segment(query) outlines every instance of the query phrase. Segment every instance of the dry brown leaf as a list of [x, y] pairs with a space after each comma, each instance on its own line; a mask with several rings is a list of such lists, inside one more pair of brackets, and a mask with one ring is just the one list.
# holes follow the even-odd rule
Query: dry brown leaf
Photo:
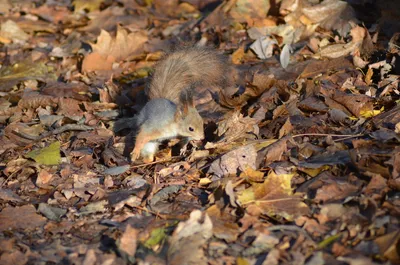
[[27, 254], [22, 252], [18, 250], [15, 250], [11, 252], [3, 252], [3, 253], [0, 258], [0, 264], [7, 264], [20, 265], [24, 265], [28, 263], [28, 258]]
[[286, 152], [287, 148], [287, 142], [290, 138], [289, 139], [287, 136], [282, 138], [277, 141], [273, 139], [273, 143], [259, 150], [257, 156], [257, 160], [256, 164], [258, 167], [263, 163], [267, 164], [274, 161], [279, 161], [281, 158], [284, 152]]
[[208, 173], [211, 173], [221, 177], [229, 175], [236, 175], [238, 170], [244, 171], [246, 167], [250, 167], [256, 170], [256, 160], [257, 154], [254, 145], [250, 144], [236, 149], [229, 152], [223, 155], [212, 162], [208, 171]]
[[235, 20], [239, 22], [247, 22], [247, 24], [252, 25], [254, 24], [254, 20], [265, 19], [268, 12], [270, 8], [270, 2], [267, 0], [258, 0], [254, 1], [244, 0], [231, 1], [235, 4], [229, 11], [229, 15]]
[[53, 177], [53, 174], [51, 174], [47, 171], [44, 169], [40, 170], [40, 171], [36, 180], [36, 185], [41, 186], [49, 183]]
[[9, 206], [4, 208], [0, 213], [0, 231], [24, 229], [31, 230], [42, 227], [46, 222], [46, 218], [36, 213], [36, 208], [32, 205], [26, 205], [19, 207], [13, 207]]
[[366, 35], [366, 29], [362, 27], [358, 26], [356, 26], [351, 30], [352, 40], [351, 42], [344, 44], [337, 44], [329, 45], [321, 49], [320, 54], [321, 57], [332, 58], [338, 58], [352, 53], [358, 50], [361, 46]]
[[212, 234], [213, 225], [211, 220], [207, 213], [203, 213], [199, 210], [195, 210], [190, 214], [190, 218], [185, 222], [179, 223], [172, 236], [169, 241], [170, 245], [168, 252], [168, 263], [172, 265], [185, 264], [192, 264], [207, 265], [207, 260], [202, 246], [211, 238]]
[[222, 215], [220, 209], [215, 205], [214, 205], [209, 208], [208, 208], [206, 212], [210, 217], [212, 221], [213, 225], [213, 235], [217, 238], [224, 240], [228, 242], [235, 242], [237, 239], [239, 235], [239, 228], [238, 224], [234, 222], [233, 216], [229, 215]]
[[147, 18], [138, 14], [132, 15], [127, 13], [125, 8], [118, 6], [110, 6], [110, 7], [99, 12], [97, 11], [91, 12], [90, 17], [91, 19], [87, 26], [78, 29], [81, 31], [86, 32], [90, 32], [94, 34], [99, 34], [103, 30], [110, 32], [113, 32], [117, 29], [118, 25], [123, 25], [127, 28], [131, 30], [144, 29], [148, 26]]
[[334, 95], [333, 94], [332, 99], [346, 107], [354, 116], [359, 117], [361, 116], [363, 112], [371, 111], [374, 109], [373, 100], [372, 98], [365, 95], [359, 94], [347, 94], [343, 92], [337, 91], [336, 91]]
[[6, 202], [22, 202], [23, 200], [16, 194], [13, 191], [5, 189], [0, 188], [0, 199], [5, 201]]
[[325, 203], [328, 202], [333, 202], [342, 200], [357, 193], [359, 189], [360, 188], [348, 182], [343, 183], [331, 182], [326, 182], [323, 186], [318, 189], [315, 198], [316, 201], [320, 201]]
[[400, 239], [400, 231], [396, 230], [392, 232], [383, 236], [378, 237], [374, 240], [375, 242], [379, 247], [380, 254], [391, 261], [394, 264], [398, 264], [400, 261], [400, 254], [398, 250], [398, 247]]
[[18, 24], [11, 20], [7, 20], [7, 21], [1, 24], [0, 33], [0, 37], [5, 39], [6, 40], [8, 39], [18, 43], [19, 42], [24, 42], [28, 40], [29, 39], [29, 35], [22, 30], [19, 26]]
[[235, 51], [232, 55], [231, 59], [234, 64], [241, 64], [245, 55], [244, 47], [241, 47]]
[[238, 111], [234, 112], [234, 113], [227, 115], [225, 119], [218, 123], [218, 127], [216, 132], [219, 137], [223, 138], [216, 143], [209, 143], [207, 148], [216, 148], [222, 144], [227, 143], [231, 143], [241, 138], [246, 138], [246, 135], [249, 134], [257, 137], [259, 133], [259, 129], [257, 125], [257, 120], [249, 117], [245, 117]]
[[118, 243], [119, 250], [123, 252], [128, 255], [128, 256], [133, 258], [135, 256], [137, 245], [137, 239], [139, 231], [128, 224], [124, 232], [119, 240], [119, 245]]
[[56, 97], [64, 97], [71, 98], [83, 101], [90, 101], [91, 97], [90, 93], [89, 92], [90, 88], [86, 85], [82, 83], [71, 83], [53, 82], [49, 82], [45, 87], [41, 89], [41, 94]]
[[108, 70], [112, 70], [113, 63], [117, 63], [126, 58], [135, 54], [138, 54], [142, 52], [144, 43], [148, 40], [147, 34], [143, 31], [138, 31], [130, 33], [121, 27], [119, 27], [114, 39], [106, 30], [102, 30], [98, 38], [96, 44], [91, 44], [93, 51], [94, 52], [85, 57], [82, 64], [82, 71]]

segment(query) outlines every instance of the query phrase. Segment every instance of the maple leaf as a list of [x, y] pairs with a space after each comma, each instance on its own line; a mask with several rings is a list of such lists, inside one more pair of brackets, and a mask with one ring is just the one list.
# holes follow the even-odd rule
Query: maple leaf
[[271, 216], [279, 216], [292, 221], [294, 218], [308, 213], [309, 209], [307, 205], [303, 202], [299, 196], [294, 195], [291, 186], [291, 180], [296, 173], [278, 175], [272, 170], [265, 181], [261, 184], [253, 183], [252, 186], [240, 192], [237, 200], [243, 205], [249, 205], [247, 210], [251, 212], [256, 212]]
[[97, 39], [97, 44], [90, 43], [94, 52], [85, 57], [82, 67], [83, 72], [99, 70], [111, 70], [114, 62], [118, 62], [134, 54], [138, 54], [142, 51], [143, 45], [148, 39], [147, 34], [143, 31], [138, 31], [130, 33], [126, 30], [120, 27], [119, 26], [115, 38], [112, 37], [109, 32], [102, 30]]

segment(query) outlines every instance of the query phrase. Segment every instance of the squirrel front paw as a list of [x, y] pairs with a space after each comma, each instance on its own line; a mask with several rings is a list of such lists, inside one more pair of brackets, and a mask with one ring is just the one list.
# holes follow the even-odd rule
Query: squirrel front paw
[[133, 151], [132, 151], [130, 155], [131, 157], [131, 161], [133, 162], [139, 159], [141, 151], [140, 149], [136, 148], [135, 147]]

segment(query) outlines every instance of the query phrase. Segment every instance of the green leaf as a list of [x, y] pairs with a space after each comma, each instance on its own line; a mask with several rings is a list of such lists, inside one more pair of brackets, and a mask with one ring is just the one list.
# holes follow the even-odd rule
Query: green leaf
[[151, 233], [150, 237], [144, 244], [146, 247], [151, 248], [159, 244], [166, 238], [165, 229], [161, 227], [161, 228], [154, 229]]
[[34, 150], [28, 153], [27, 153], [26, 157], [30, 158], [34, 160], [38, 163], [44, 165], [56, 165], [60, 164], [61, 160], [60, 149], [60, 142], [57, 141], [44, 148], [40, 150]]

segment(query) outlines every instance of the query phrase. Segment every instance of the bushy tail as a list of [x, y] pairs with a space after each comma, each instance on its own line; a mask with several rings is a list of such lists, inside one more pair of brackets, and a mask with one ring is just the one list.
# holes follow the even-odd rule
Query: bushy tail
[[133, 116], [135, 117], [125, 118], [123, 118], [116, 121], [115, 122], [113, 128], [114, 133], [117, 133], [125, 129], [135, 130], [139, 127], [138, 122], [137, 115]]
[[146, 89], [146, 93], [150, 99], [159, 98], [166, 98], [178, 104], [180, 96], [182, 91], [186, 90], [198, 85], [217, 86], [224, 88], [232, 84], [231, 72], [232, 68], [226, 57], [214, 49], [198, 47], [184, 47], [167, 54], [156, 64], [154, 73], [151, 80], [150, 84]]

